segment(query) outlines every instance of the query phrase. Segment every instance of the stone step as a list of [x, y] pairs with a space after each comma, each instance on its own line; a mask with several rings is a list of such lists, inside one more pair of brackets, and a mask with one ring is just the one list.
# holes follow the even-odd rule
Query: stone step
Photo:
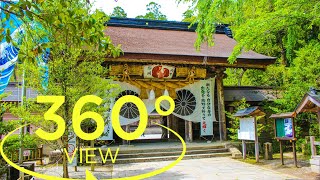
[[[138, 153], [132, 154], [134, 153], [124, 154], [119, 152], [117, 159], [130, 158], [137, 158], [150, 157], [167, 156], [173, 156], [180, 155], [182, 151], [180, 150], [181, 151], [177, 151], [165, 152], [167, 151], [162, 152], [158, 152], [150, 151], [146, 153]], [[186, 155], [197, 154], [206, 154], [219, 153], [228, 152], [228, 149], [224, 148], [220, 148], [222, 149], [201, 149], [191, 150], [187, 149]]]
[[[182, 147], [170, 147], [162, 148], [164, 147], [143, 148], [139, 148], [135, 149], [134, 147], [132, 148], [127, 149], [120, 146], [119, 149], [119, 154], [134, 154], [141, 153], [156, 152], [166, 152], [181, 151], [182, 149]], [[224, 145], [220, 145], [204, 146], [196, 146], [188, 147], [188, 144], [187, 147], [187, 151], [194, 150], [209, 150], [220, 149], [224, 149], [225, 147]], [[116, 147], [111, 147], [113, 153], [118, 148]], [[106, 152], [107, 150], [107, 148], [101, 148], [102, 152]]]
[[[122, 164], [135, 163], [148, 162], [167, 161], [172, 161], [176, 160], [179, 156], [157, 156], [159, 157], [154, 157], [136, 158], [130, 158], [118, 159], [117, 157], [115, 164]], [[205, 158], [222, 157], [226, 157], [231, 156], [231, 153], [229, 152], [222, 152], [224, 153], [220, 153], [202, 154], [193, 154], [185, 155], [183, 159], [196, 159]], [[112, 164], [111, 163], [111, 161], [109, 158], [106, 163], [108, 165]], [[99, 161], [98, 159], [98, 163], [101, 164], [101, 160]]]

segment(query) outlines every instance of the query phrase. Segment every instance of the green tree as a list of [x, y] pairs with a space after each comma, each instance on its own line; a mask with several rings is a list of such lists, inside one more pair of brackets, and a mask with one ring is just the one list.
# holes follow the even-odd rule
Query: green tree
[[[92, 11], [92, 5], [88, 4], [85, 0], [55, 0], [36, 3], [31, 6], [30, 10], [26, 11], [22, 8], [21, 3], [17, 5], [10, 5], [14, 8], [7, 14], [16, 13], [16, 8], [30, 15], [18, 14], [23, 21], [26, 32], [22, 38], [20, 47], [19, 58], [22, 63], [20, 68], [25, 70], [25, 78], [27, 86], [32, 88], [38, 91], [39, 95], [65, 96], [65, 102], [56, 113], [65, 119], [66, 126], [66, 130], [63, 136], [56, 142], [50, 142], [57, 144], [60, 150], [68, 147], [68, 134], [72, 129], [72, 113], [75, 102], [85, 95], [97, 95], [103, 99], [102, 105], [98, 107], [92, 104], [85, 105], [83, 111], [91, 110], [99, 113], [107, 119], [105, 112], [109, 109], [110, 98], [114, 96], [115, 91], [109, 92], [117, 87], [105, 79], [107, 70], [103, 65], [106, 57], [115, 57], [121, 54], [120, 48], [113, 45], [109, 37], [103, 33], [105, 27], [104, 25], [108, 18], [106, 14], [99, 10]], [[34, 122], [31, 113], [37, 109], [39, 114], [48, 109], [50, 105], [34, 105], [34, 102], [30, 102], [25, 106], [20, 108], [16, 108], [13, 113], [24, 119], [25, 122], [33, 123], [49, 132], [54, 131], [54, 123], [41, 121]], [[50, 55], [47, 63], [49, 71], [48, 87], [44, 89], [41, 84], [43, 80], [41, 77], [44, 69], [37, 65], [45, 63], [39, 56], [47, 49], [50, 49]], [[66, 154], [63, 154], [63, 177], [68, 177], [68, 169], [67, 165]], [[38, 106], [38, 108], [30, 108], [34, 106]], [[29, 0], [24, 3], [28, 4]]]
[[198, 39], [195, 45], [200, 46], [203, 42], [208, 41], [212, 46], [214, 43], [211, 35], [215, 32], [215, 23], [225, 23], [230, 24], [234, 34], [234, 37], [238, 43], [233, 54], [229, 59], [231, 63], [235, 61], [237, 56], [244, 50], [255, 50], [262, 53], [275, 56], [281, 58], [281, 63], [287, 66], [290, 64], [295, 56], [295, 50], [301, 48], [305, 43], [318, 38], [320, 18], [317, 12], [319, 11], [319, 1], [294, 0], [289, 2], [263, 0], [259, 1], [251, 0], [241, 0], [237, 1], [227, 0], [219, 0], [215, 1], [207, 0], [202, 1], [196, 0], [185, 0], [192, 1], [196, 4], [195, 7], [198, 13], [195, 21], [199, 22], [197, 31], [198, 33]]
[[[320, 2], [315, 0], [308, 1], [304, 0], [280, 1], [282, 0], [239, 0], [235, 1], [231, 0], [179, 0], [182, 1], [193, 1], [196, 13], [196, 17], [194, 22], [198, 22], [197, 27], [198, 38], [195, 44], [197, 48], [203, 43], [208, 43], [214, 45], [213, 35], [215, 31], [215, 24], [220, 23], [225, 23], [230, 25], [235, 39], [238, 43], [229, 59], [230, 64], [236, 62], [237, 56], [244, 51], [251, 50], [277, 58], [276, 64], [267, 67], [266, 71], [254, 70], [246, 70], [242, 80], [243, 84], [252, 85], [262, 85], [273, 86], [279, 90], [281, 98], [277, 100], [272, 104], [267, 107], [274, 112], [282, 112], [293, 111], [304, 94], [312, 87], [320, 88], [319, 84], [320, 80], [319, 64], [320, 26], [320, 18], [319, 14], [320, 6]], [[238, 71], [230, 69], [225, 72], [229, 75], [225, 83], [235, 85], [238, 77]], [[309, 122], [304, 120], [309, 115], [302, 115], [306, 117], [297, 116], [296, 121], [302, 127], [309, 127]]]
[[118, 6], [114, 8], [112, 14], [109, 16], [114, 17], [126, 18], [127, 16], [127, 14], [124, 10], [124, 9], [119, 6]]
[[195, 17], [196, 18], [194, 9], [190, 9], [186, 10], [183, 14], [183, 18], [182, 21], [185, 22], [189, 22], [191, 23], [195, 21]]
[[280, 106], [279, 109], [288, 111], [292, 111], [297, 105], [300, 101], [306, 92], [308, 92], [310, 87], [314, 87], [315, 88], [320, 89], [320, 85], [319, 85], [318, 81], [320, 77], [320, 67], [319, 63], [320, 55], [320, 45], [319, 41], [313, 41], [303, 47], [296, 52], [297, 56], [294, 60], [292, 66], [288, 69], [285, 78], [284, 76], [285, 83], [282, 88], [287, 90], [283, 94], [283, 98], [278, 100], [277, 101]]
[[166, 14], [165, 16], [161, 11], [160, 12], [161, 7], [162, 6], [154, 2], [150, 2], [150, 3], [146, 5], [147, 11], [148, 12], [144, 15], [140, 15], [135, 18], [139, 19], [143, 19], [160, 20], [167, 20]]
[[229, 139], [233, 140], [237, 140], [238, 138], [238, 130], [240, 127], [240, 119], [238, 117], [234, 117], [233, 114], [239, 110], [244, 109], [249, 107], [250, 105], [245, 102], [247, 101], [243, 98], [242, 100], [236, 101], [231, 104], [231, 106], [235, 108], [235, 111], [233, 112], [226, 112], [226, 116], [231, 119], [230, 124], [230, 128], [227, 128], [228, 132], [228, 135]]

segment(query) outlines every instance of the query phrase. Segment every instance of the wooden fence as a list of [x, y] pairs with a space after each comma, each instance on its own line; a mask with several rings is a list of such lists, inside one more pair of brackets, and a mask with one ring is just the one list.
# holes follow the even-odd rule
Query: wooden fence
[[315, 141], [315, 137], [314, 136], [310, 136], [311, 151], [311, 158], [318, 157], [320, 157], [318, 154], [317, 156], [317, 153], [316, 146], [320, 146], [320, 141]]
[[[33, 161], [40, 160], [41, 165], [42, 164], [43, 156], [43, 146], [42, 146], [38, 148], [27, 148], [23, 150], [23, 160], [24, 162], [29, 161]], [[8, 155], [9, 159], [13, 162], [18, 162], [19, 160], [19, 150], [15, 150], [17, 151], [12, 152]]]

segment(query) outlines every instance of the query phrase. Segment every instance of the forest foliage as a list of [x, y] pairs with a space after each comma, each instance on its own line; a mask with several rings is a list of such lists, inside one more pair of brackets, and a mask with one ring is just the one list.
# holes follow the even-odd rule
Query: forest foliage
[[[318, 51], [320, 43], [320, 2], [315, 0], [308, 1], [304, 0], [283, 1], [279, 0], [213, 0], [179, 0], [186, 2], [192, 1], [195, 19], [192, 23], [197, 23], [197, 30], [198, 38], [195, 44], [197, 48], [203, 43], [207, 41], [212, 45], [214, 45], [213, 33], [215, 32], [215, 25], [221, 23], [228, 24], [232, 31], [237, 44], [232, 55], [229, 59], [229, 63], [235, 63], [237, 57], [241, 52], [251, 50], [277, 58], [277, 62], [273, 65], [269, 66], [265, 71], [255, 70], [245, 70], [240, 85], [269, 86], [273, 86], [282, 91], [282, 98], [278, 101], [279, 107], [279, 111], [292, 111], [304, 93], [308, 91], [310, 87], [320, 88], [320, 52]], [[229, 77], [225, 80], [226, 85], [238, 85], [239, 81], [237, 80], [242, 73], [243, 69], [226, 70]]]
[[[320, 89], [320, 2], [316, 0], [294, 0], [290, 1], [274, 0], [178, 0], [178, 2], [193, 2], [189, 10], [185, 12], [184, 20], [188, 22], [197, 23], [197, 33], [198, 37], [194, 47], [198, 48], [204, 43], [214, 46], [214, 41], [213, 36], [216, 24], [227, 24], [231, 29], [237, 44], [228, 60], [231, 64], [237, 62], [237, 57], [241, 52], [252, 50], [259, 53], [274, 57], [277, 59], [275, 64], [268, 66], [265, 70], [234, 68], [229, 68], [224, 72], [228, 75], [224, 80], [224, 85], [229, 86], [255, 86], [272, 87], [276, 95], [277, 99], [272, 102], [264, 102], [260, 104], [267, 114], [265, 118], [259, 121], [261, 133], [265, 137], [271, 140], [274, 137], [273, 130], [272, 120], [267, 118], [274, 113], [292, 112], [310, 88]], [[305, 137], [311, 135], [319, 136], [319, 126], [316, 115], [311, 113], [301, 113], [296, 119], [296, 132], [299, 139], [297, 148], [301, 150], [301, 144], [305, 143]], [[233, 118], [229, 112], [227, 112], [228, 117], [232, 119], [229, 122], [229, 138], [236, 139], [236, 131], [239, 127], [238, 120]], [[235, 110], [243, 107], [246, 103], [242, 100], [235, 103]]]

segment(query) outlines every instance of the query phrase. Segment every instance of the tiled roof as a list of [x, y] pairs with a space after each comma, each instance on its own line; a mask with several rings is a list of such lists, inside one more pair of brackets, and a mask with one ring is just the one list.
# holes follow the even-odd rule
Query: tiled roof
[[[5, 89], [5, 93], [9, 93], [11, 95], [1, 100], [3, 101], [16, 102], [21, 101], [21, 94], [22, 92], [21, 83], [9, 83], [8, 87]], [[33, 90], [28, 88], [26, 91], [26, 98], [36, 98], [37, 94], [37, 92]]]
[[[214, 39], [215, 45], [212, 47], [208, 47], [207, 45], [203, 45], [199, 51], [196, 50], [194, 46], [197, 36], [195, 32], [181, 31], [172, 30], [150, 29], [142, 28], [124, 27], [120, 27], [108, 26], [104, 33], [110, 37], [114, 44], [121, 44], [122, 50], [126, 53], [153, 54], [171, 55], [190, 56], [199, 56], [221, 58], [228, 58], [232, 53], [234, 48], [237, 43], [235, 40], [229, 37], [225, 34], [215, 34]], [[243, 59], [272, 60], [276, 58], [267, 56], [257, 53], [253, 51], [244, 52], [238, 56], [239, 59]]]
[[242, 109], [238, 111], [232, 116], [237, 117], [253, 116], [253, 117], [257, 116], [261, 116], [265, 115], [265, 113], [261, 111], [259, 107], [257, 106], [253, 106], [255, 107], [250, 107], [243, 109]]
[[295, 109], [296, 113], [305, 112], [318, 112], [318, 108], [320, 108], [320, 90], [316, 90], [312, 88], [311, 88], [310, 92], [306, 93], [300, 102]]
[[260, 102], [265, 100], [270, 101], [272, 101], [276, 99], [277, 97], [276, 91], [271, 88], [267, 87], [259, 87], [251, 86], [253, 87], [243, 86], [228, 86], [224, 88], [224, 96], [226, 102], [231, 102], [240, 100], [244, 98], [245, 98], [247, 102]]

